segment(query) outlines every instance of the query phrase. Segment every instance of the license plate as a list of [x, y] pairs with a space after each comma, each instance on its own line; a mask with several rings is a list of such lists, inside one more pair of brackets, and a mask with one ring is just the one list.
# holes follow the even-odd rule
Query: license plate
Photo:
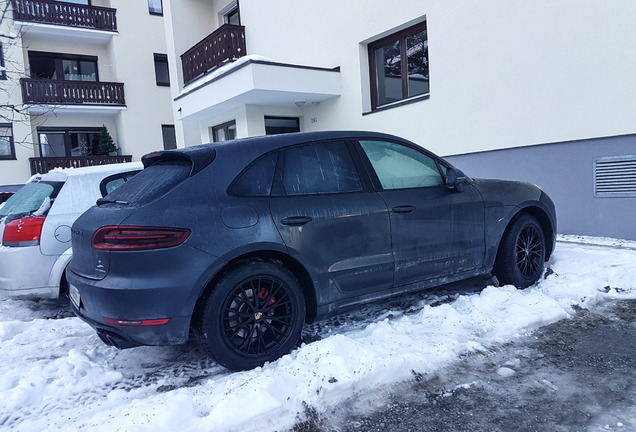
[[73, 285], [69, 285], [69, 295], [72, 302], [79, 310], [80, 307], [80, 294], [78, 289]]

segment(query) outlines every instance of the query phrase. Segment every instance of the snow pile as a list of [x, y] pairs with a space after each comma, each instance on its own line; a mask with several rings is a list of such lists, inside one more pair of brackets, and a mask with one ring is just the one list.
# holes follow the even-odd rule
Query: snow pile
[[[381, 388], [420, 374], [433, 373], [467, 353], [483, 351], [547, 324], [570, 316], [576, 307], [592, 307], [608, 298], [636, 298], [636, 250], [588, 245], [589, 239], [577, 237], [577, 243], [559, 243], [545, 278], [533, 287], [521, 292], [512, 287], [488, 287], [477, 293], [462, 294], [434, 291], [408, 296], [400, 307], [378, 304], [308, 328], [319, 340], [302, 346], [280, 360], [251, 371], [232, 374], [212, 362], [192, 344], [179, 347], [145, 347], [122, 351], [103, 345], [89, 327], [75, 318], [54, 320], [42, 318], [43, 312], [32, 309], [32, 302], [0, 300], [0, 426], [20, 431], [89, 430], [163, 431], [190, 430], [238, 431], [252, 430], [256, 423], [261, 431], [286, 429], [302, 418], [307, 407], [324, 412], [359, 393]], [[502, 367], [498, 373], [503, 376], [512, 372]]]

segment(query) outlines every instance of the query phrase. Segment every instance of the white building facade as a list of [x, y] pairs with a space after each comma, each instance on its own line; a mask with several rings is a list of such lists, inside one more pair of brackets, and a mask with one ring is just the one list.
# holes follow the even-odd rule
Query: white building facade
[[[24, 183], [33, 172], [45, 172], [56, 166], [79, 166], [137, 160], [144, 154], [154, 150], [177, 147], [172, 109], [164, 19], [161, 1], [99, 0], [2, 0], [0, 4], [6, 12], [1, 24], [1, 37], [4, 71], [0, 94], [0, 184]], [[99, 136], [104, 125], [118, 150], [106, 154], [98, 149]]]
[[609, 236], [636, 239], [636, 231], [630, 215], [636, 210], [636, 73], [635, 31], [636, 3], [629, 0], [539, 0], [521, 3], [504, 0], [443, 2], [430, 0], [405, 1], [387, 0], [322, 1], [319, 5], [289, 0], [164, 0], [169, 54], [178, 61], [171, 65], [173, 107], [178, 136], [190, 145], [231, 138], [283, 132], [346, 129], [372, 130], [399, 135], [449, 159], [469, 175], [527, 180], [540, 185], [554, 198], [559, 214], [559, 233]]

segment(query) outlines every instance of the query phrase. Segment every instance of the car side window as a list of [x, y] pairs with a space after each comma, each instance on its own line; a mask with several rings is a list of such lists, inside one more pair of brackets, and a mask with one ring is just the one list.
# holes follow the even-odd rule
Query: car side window
[[236, 179], [230, 189], [232, 194], [238, 196], [246, 197], [269, 196], [271, 191], [276, 162], [277, 152], [274, 152], [261, 157], [254, 162], [244, 171]]
[[435, 160], [427, 155], [409, 147], [393, 142], [369, 140], [360, 140], [359, 142], [364, 152], [368, 158], [384, 190], [439, 186], [444, 183]]
[[100, 182], [100, 191], [103, 197], [104, 197], [125, 183], [140, 171], [138, 170], [128, 172], [118, 173], [107, 177]]
[[282, 195], [297, 195], [341, 193], [362, 191], [362, 185], [350, 153], [344, 141], [331, 141], [299, 146], [285, 150], [280, 153], [276, 177], [276, 193]]

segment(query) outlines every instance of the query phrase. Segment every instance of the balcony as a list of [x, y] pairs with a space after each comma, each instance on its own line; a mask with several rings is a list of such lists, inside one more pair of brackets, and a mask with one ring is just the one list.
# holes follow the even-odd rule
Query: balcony
[[14, 21], [78, 28], [82, 29], [97, 30], [111, 32], [117, 32], [116, 9], [95, 6], [81, 5], [48, 0], [11, 0], [13, 12]]
[[185, 85], [191, 82], [197, 78], [222, 65], [229, 60], [234, 60], [246, 55], [245, 32], [243, 26], [225, 24], [192, 47], [181, 56], [184, 84]]
[[28, 104], [51, 105], [91, 105], [121, 107], [125, 107], [124, 87], [124, 83], [81, 81], [69, 81], [45, 79], [22, 78], [20, 80], [22, 91], [23, 103]]
[[29, 159], [32, 175], [37, 174], [44, 174], [55, 168], [75, 168], [128, 162], [132, 161], [132, 155], [119, 155], [117, 156], [88, 156], [66, 157], [33, 157]]

